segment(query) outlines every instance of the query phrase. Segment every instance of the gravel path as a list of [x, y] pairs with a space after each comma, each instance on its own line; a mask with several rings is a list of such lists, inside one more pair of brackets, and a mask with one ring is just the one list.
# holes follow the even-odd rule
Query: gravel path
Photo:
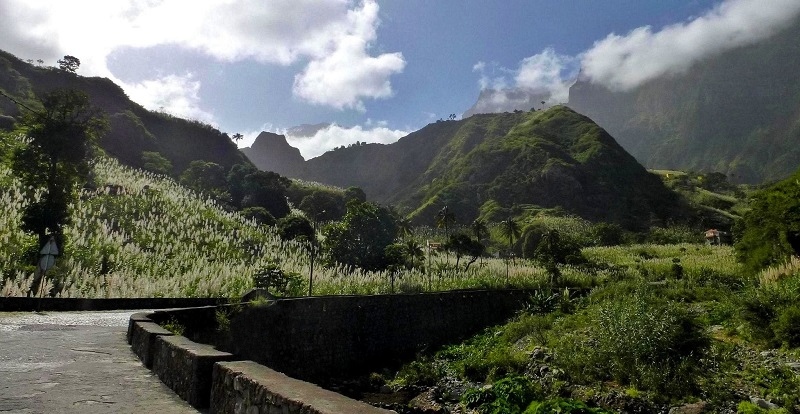
[[178, 397], [145, 368], [131, 351], [125, 338], [129, 315], [137, 311], [101, 312], [0, 313], [0, 413], [90, 413], [199, 413]]

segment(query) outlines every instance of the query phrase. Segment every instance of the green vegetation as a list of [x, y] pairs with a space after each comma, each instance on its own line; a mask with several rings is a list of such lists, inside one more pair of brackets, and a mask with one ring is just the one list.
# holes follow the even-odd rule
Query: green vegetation
[[[546, 111], [478, 116], [462, 121], [441, 122], [397, 145], [404, 149], [425, 137], [434, 149], [395, 172], [405, 187], [385, 187], [414, 210], [404, 218], [397, 210], [366, 201], [366, 192], [357, 187], [340, 188], [288, 179], [276, 173], [260, 171], [241, 159], [185, 158], [153, 132], [199, 128], [212, 138], [222, 134], [204, 125], [131, 109], [111, 115], [112, 128], [125, 128], [142, 147], [135, 157], [149, 172], [132, 169], [101, 153], [88, 157], [96, 130], [90, 116], [84, 129], [48, 128], [49, 118], [26, 124], [28, 129], [0, 133], [0, 296], [24, 296], [38, 283], [35, 268], [44, 228], [63, 234], [62, 254], [40, 283], [44, 294], [56, 297], [238, 297], [253, 287], [267, 289], [279, 296], [400, 293], [472, 288], [525, 288], [534, 291], [525, 309], [511, 320], [458, 343], [424, 353], [400, 369], [390, 383], [398, 388], [435, 387], [438, 402], [481, 413], [602, 412], [662, 412], [683, 404], [701, 403], [714, 412], [758, 412], [770, 404], [787, 413], [800, 413], [800, 260], [797, 256], [800, 236], [800, 173], [748, 196], [748, 189], [728, 184], [725, 175], [660, 171], [650, 175], [619, 148], [601, 128], [566, 107], [556, 107]], [[1, 79], [26, 106], [37, 100], [22, 76]], [[703, 244], [703, 229], [717, 228], [734, 235], [736, 246]], [[380, 154], [382, 145], [358, 145], [329, 156], [347, 159], [347, 153]], [[45, 206], [57, 205], [57, 222], [41, 224]], [[224, 332], [231, 315], [218, 313], [215, 323]], [[50, 139], [68, 129], [73, 140]], [[79, 109], [88, 108], [86, 98], [74, 95]], [[411, 226], [416, 221], [438, 227]], [[15, 64], [4, 57], [0, 65]]]
[[791, 256], [800, 254], [800, 170], [793, 175], [755, 194], [751, 201], [751, 210], [745, 214], [737, 229], [739, 234], [736, 244], [739, 259], [750, 271], [757, 271], [769, 266], [778, 265], [788, 260]]

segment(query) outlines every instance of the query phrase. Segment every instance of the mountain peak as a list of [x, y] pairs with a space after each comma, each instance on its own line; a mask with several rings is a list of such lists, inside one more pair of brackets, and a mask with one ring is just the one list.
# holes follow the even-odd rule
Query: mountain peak
[[253, 143], [251, 147], [240, 149], [250, 160], [257, 167], [262, 170], [271, 171], [288, 176], [296, 176], [301, 169], [305, 160], [298, 149], [290, 145], [284, 135], [262, 131]]

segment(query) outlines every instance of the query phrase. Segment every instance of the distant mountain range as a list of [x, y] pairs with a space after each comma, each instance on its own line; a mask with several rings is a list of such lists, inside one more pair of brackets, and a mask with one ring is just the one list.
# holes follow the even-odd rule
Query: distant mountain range
[[[656, 176], [650, 174], [617, 144], [611, 136], [589, 119], [564, 106], [559, 106], [543, 111], [476, 115], [460, 121], [442, 121], [431, 124], [391, 144], [363, 144], [331, 151], [305, 162], [295, 156], [283, 136], [262, 133], [247, 154], [257, 166], [286, 175], [343, 187], [360, 186], [371, 200], [405, 207], [416, 222], [431, 224], [437, 211], [445, 206], [455, 213], [460, 222], [469, 222], [478, 217], [496, 220], [505, 219], [514, 206], [558, 207], [589, 219], [610, 221], [634, 228], [674, 219], [685, 212], [675, 194], [668, 190]], [[297, 164], [286, 165], [290, 156]], [[271, 155], [260, 152], [271, 149]]]
[[[800, 167], [800, 43], [800, 19], [794, 25], [772, 37], [755, 45], [738, 48], [698, 63], [683, 74], [658, 78], [627, 92], [614, 92], [580, 78], [570, 89], [568, 106], [591, 118], [610, 133], [629, 152], [647, 168], [690, 170], [725, 173], [731, 181], [743, 183], [758, 183], [785, 178]], [[477, 102], [465, 115], [496, 110], [529, 110], [544, 98], [520, 91], [490, 91], [482, 92]], [[502, 102], [505, 106], [498, 107], [496, 102]]]
[[[99, 144], [106, 152], [130, 166], [143, 167], [142, 152], [158, 152], [172, 163], [174, 175], [178, 175], [194, 160], [210, 161], [222, 165], [227, 170], [235, 164], [249, 162], [228, 136], [211, 126], [198, 121], [185, 120], [165, 113], [149, 111], [129, 99], [121, 88], [107, 78], [85, 77], [61, 70], [29, 64], [8, 53], [0, 51], [0, 88], [20, 101], [32, 105], [38, 96], [58, 88], [69, 88], [83, 91], [88, 94], [93, 105], [102, 109], [108, 116], [110, 129]], [[0, 96], [0, 116], [19, 118], [20, 111], [16, 104]]]

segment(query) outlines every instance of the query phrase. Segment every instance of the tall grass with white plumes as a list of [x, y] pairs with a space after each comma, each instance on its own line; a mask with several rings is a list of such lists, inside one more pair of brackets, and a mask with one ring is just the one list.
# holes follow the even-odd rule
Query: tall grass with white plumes
[[[79, 199], [71, 208], [71, 223], [64, 229], [67, 242], [54, 268], [45, 274], [46, 291], [61, 297], [236, 297], [252, 287], [254, 274], [275, 261], [282, 270], [299, 274], [307, 290], [311, 264], [307, 250], [299, 243], [281, 241], [274, 228], [260, 225], [234, 212], [226, 211], [210, 199], [185, 188], [168, 178], [122, 166], [112, 158], [98, 158], [93, 165], [95, 190], [82, 190]], [[509, 263], [499, 258], [483, 258], [466, 268], [467, 258], [461, 258], [457, 267], [455, 255], [439, 252], [427, 255], [411, 269], [377, 272], [350, 271], [340, 266], [324, 267], [319, 259], [314, 266], [314, 295], [322, 295], [433, 291], [470, 288], [539, 287], [550, 283], [551, 277], [543, 267], [519, 258]], [[584, 248], [583, 252], [590, 262], [611, 264], [615, 267], [562, 266], [560, 284], [589, 287], [616, 278], [646, 278], [654, 274], [665, 274], [678, 259], [687, 277], [700, 277], [712, 270], [720, 274], [735, 274], [740, 270], [730, 247], [715, 247], [696, 244], [668, 245], [644, 245]], [[31, 201], [29, 193], [13, 175], [4, 161], [0, 164], [0, 296], [25, 296], [34, 281], [36, 237], [20, 230], [23, 208]], [[418, 228], [412, 237], [424, 246], [426, 240], [444, 241], [447, 235], [443, 229]], [[587, 221], [568, 219], [551, 219], [553, 226], [587, 234]], [[446, 233], [470, 230], [464, 226], [455, 226]], [[23, 145], [25, 140], [18, 136], [16, 144]], [[41, 196], [41, 192], [33, 191], [33, 198]]]

